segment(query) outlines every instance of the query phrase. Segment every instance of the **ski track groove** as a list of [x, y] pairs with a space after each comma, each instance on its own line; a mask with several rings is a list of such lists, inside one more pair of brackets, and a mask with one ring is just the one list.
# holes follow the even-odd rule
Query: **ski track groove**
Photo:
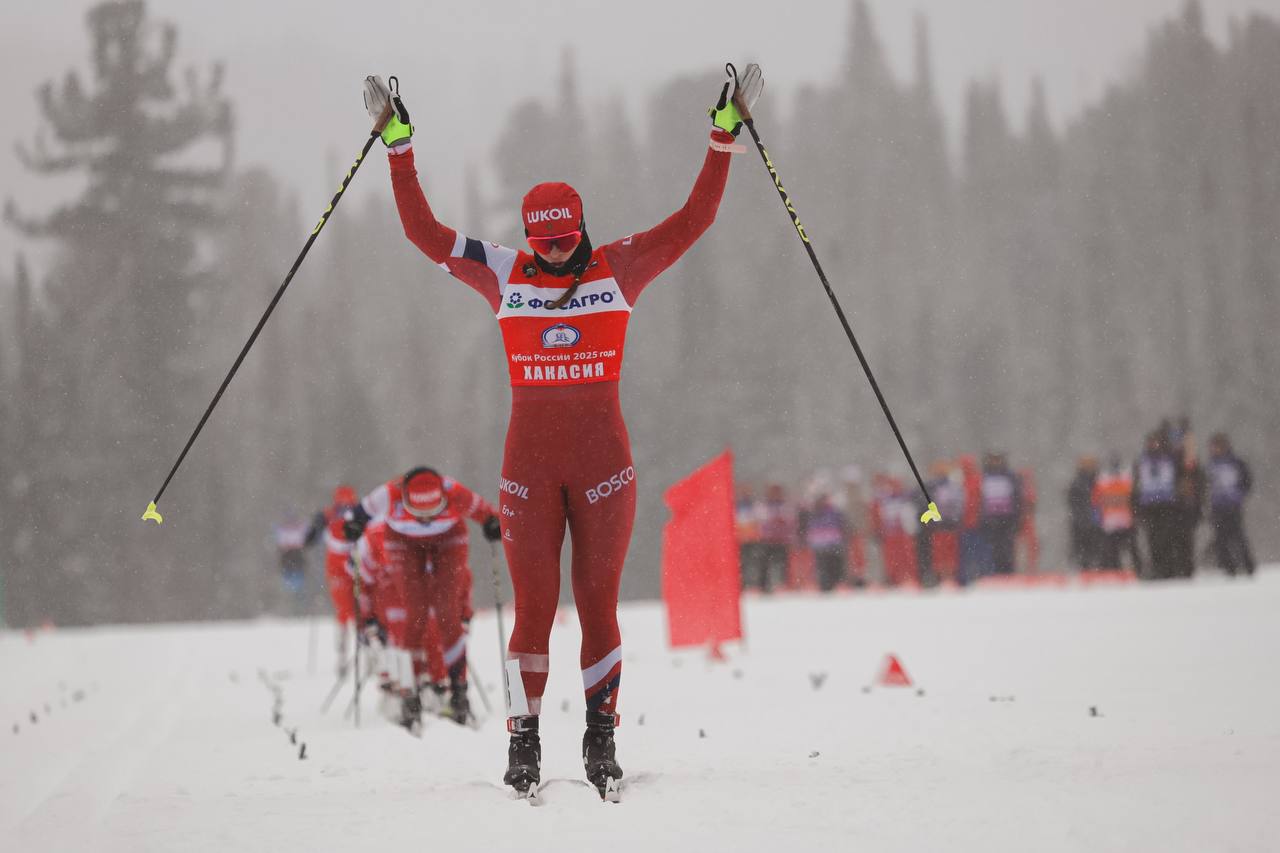
[[[104, 684], [79, 711], [13, 737], [0, 760], [0, 847], [7, 850], [166, 851], [415, 849], [428, 840], [452, 850], [567, 851], [606, 845], [612, 850], [774, 850], [781, 846], [869, 850], [1100, 851], [1274, 851], [1280, 825], [1269, 790], [1280, 759], [1280, 687], [1265, 675], [1279, 637], [1280, 569], [1247, 586], [1212, 582], [1085, 592], [982, 592], [953, 596], [747, 601], [753, 644], [728, 666], [705, 662], [704, 653], [668, 651], [658, 604], [624, 606], [634, 725], [623, 727], [619, 755], [628, 771], [619, 808], [606, 804], [581, 777], [577, 635], [572, 625], [555, 637], [549, 695], [568, 697], [562, 709], [544, 715], [544, 805], [531, 809], [499, 784], [506, 740], [497, 718], [474, 733], [441, 721], [416, 740], [378, 717], [366, 692], [360, 730], [315, 709], [332, 684], [328, 673], [281, 675], [285, 721], [280, 730], [269, 724], [270, 694], [243, 672], [283, 673], [301, 655], [304, 625], [269, 623], [98, 629], [51, 638], [46, 645], [0, 648], [0, 664], [16, 663], [14, 685], [27, 692], [51, 673]], [[862, 688], [891, 650], [928, 692]], [[282, 728], [297, 728], [309, 755], [301, 762]], [[807, 676], [814, 671], [831, 673], [819, 691]]]
[[16, 840], [41, 848], [55, 841], [53, 849], [73, 849], [91, 846], [99, 828], [119, 796], [127, 790], [140, 768], [174, 731], [181, 718], [181, 705], [190, 696], [192, 684], [182, 660], [187, 654], [186, 643], [170, 643], [167, 647], [163, 671], [154, 673], [153, 686], [144, 695], [125, 698], [135, 706], [107, 738], [100, 739], [28, 808], [15, 827]]

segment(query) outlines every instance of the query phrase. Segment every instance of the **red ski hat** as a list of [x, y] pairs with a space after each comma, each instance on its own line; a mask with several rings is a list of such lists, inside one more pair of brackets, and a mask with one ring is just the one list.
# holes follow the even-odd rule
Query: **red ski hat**
[[440, 513], [444, 508], [446, 503], [443, 480], [437, 472], [428, 468], [416, 468], [406, 474], [402, 486], [402, 499], [404, 507], [413, 515], [421, 517], [432, 517]]
[[578, 193], [566, 183], [554, 182], [537, 184], [524, 196], [521, 213], [523, 226], [527, 235], [537, 237], [554, 236], [581, 229], [584, 217], [582, 201]]
[[353, 505], [358, 502], [358, 498], [353, 487], [344, 484], [336, 487], [334, 491], [332, 500], [334, 505]]

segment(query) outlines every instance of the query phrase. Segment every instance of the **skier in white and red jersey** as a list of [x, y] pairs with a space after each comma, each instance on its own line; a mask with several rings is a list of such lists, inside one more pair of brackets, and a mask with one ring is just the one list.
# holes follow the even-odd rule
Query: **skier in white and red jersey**
[[[614, 740], [622, 655], [617, 610], [620, 577], [634, 522], [636, 488], [628, 435], [620, 410], [618, 384], [630, 311], [645, 287], [681, 257], [712, 224], [722, 195], [742, 119], [726, 83], [714, 108], [708, 150], [686, 204], [656, 227], [595, 248], [588, 236], [582, 200], [568, 183], [541, 183], [524, 196], [521, 217], [531, 253], [468, 237], [437, 221], [417, 178], [408, 114], [400, 98], [375, 76], [365, 82], [365, 105], [379, 119], [389, 106], [393, 113], [381, 136], [388, 148], [392, 186], [406, 236], [432, 260], [480, 294], [497, 317], [506, 352], [513, 399], [500, 485], [503, 542], [515, 594], [515, 624], [509, 644], [509, 765], [503, 781], [527, 796], [540, 782], [539, 711], [548, 675], [549, 640], [559, 596], [561, 547], [567, 524], [573, 540], [571, 575], [582, 634], [580, 660], [587, 709], [582, 755], [587, 777], [605, 799], [615, 798], [621, 773]], [[758, 76], [738, 89], [748, 109], [758, 92]]]
[[[386, 521], [383, 552], [393, 578], [400, 582], [406, 613], [406, 645], [411, 649], [425, 649], [430, 614], [436, 618], [450, 684], [449, 715], [461, 725], [471, 722], [466, 679], [466, 606], [460, 591], [469, 586], [467, 517], [481, 526], [487, 539], [495, 542], [501, 535], [494, 508], [469, 488], [428, 468], [419, 466], [371, 491], [348, 514], [343, 534], [351, 541], [357, 540], [371, 521]], [[426, 658], [414, 661], [415, 674], [426, 675]]]
[[[382, 645], [380, 659], [383, 693], [394, 699], [394, 714], [388, 714], [410, 731], [419, 731], [424, 710], [440, 715], [447, 708], [449, 677], [435, 611], [427, 611], [425, 628], [410, 640], [408, 633], [409, 616], [400, 559], [388, 559], [387, 553], [402, 548], [402, 540], [394, 537], [388, 545], [386, 518], [368, 523], [353, 550], [360, 569], [360, 619], [369, 640], [375, 635]], [[472, 616], [472, 574], [469, 570], [463, 572], [457, 587], [464, 626], [468, 625]], [[354, 576], [354, 565], [349, 565], [349, 577]]]
[[407, 638], [407, 609], [405, 605], [403, 584], [398, 575], [398, 561], [388, 560], [386, 542], [387, 525], [386, 518], [368, 523], [353, 549], [353, 558], [349, 567], [352, 577], [358, 565], [360, 579], [359, 616], [371, 649], [375, 637], [379, 641], [378, 660], [383, 713], [389, 718], [412, 732], [420, 731], [422, 710], [413, 664], [414, 650], [410, 650]]

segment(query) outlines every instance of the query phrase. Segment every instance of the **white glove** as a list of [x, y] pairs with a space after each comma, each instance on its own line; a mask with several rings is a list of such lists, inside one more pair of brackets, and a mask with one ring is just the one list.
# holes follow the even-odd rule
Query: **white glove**
[[[410, 139], [413, 130], [408, 113], [399, 95], [397, 78], [393, 76], [389, 79], [393, 87], [389, 87], [380, 76], [374, 75], [365, 78], [363, 90], [363, 98], [368, 115], [375, 121], [375, 128], [380, 134], [385, 145], [390, 148], [406, 142]], [[376, 126], [377, 122], [385, 122], [380, 126]]]
[[371, 119], [376, 121], [382, 118], [386, 110], [391, 105], [391, 91], [380, 76], [373, 75], [365, 78], [363, 88], [363, 98], [366, 109]]

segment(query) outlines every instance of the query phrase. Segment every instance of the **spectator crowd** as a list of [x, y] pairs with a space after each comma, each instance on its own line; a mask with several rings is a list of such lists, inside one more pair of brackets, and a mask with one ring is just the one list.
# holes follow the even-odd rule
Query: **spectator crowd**
[[[1235, 454], [1228, 434], [1216, 432], [1208, 442], [1208, 461], [1203, 463], [1187, 418], [1165, 421], [1146, 435], [1142, 452], [1131, 465], [1117, 453], [1110, 454], [1104, 467], [1091, 455], [1081, 456], [1068, 491], [1070, 550], [1073, 565], [1084, 571], [1127, 567], [1142, 579], [1190, 578], [1199, 566], [1212, 562], [1230, 575], [1254, 573], [1255, 562], [1244, 527], [1244, 504], [1252, 488], [1251, 468]], [[1202, 523], [1207, 521], [1209, 538], [1197, 552], [1197, 537]]]
[[[1035, 515], [1037, 501], [1035, 476], [1029, 468], [1012, 469], [1004, 453], [990, 451], [980, 460], [972, 454], [935, 462], [928, 468], [927, 487], [942, 516], [941, 522], [921, 525], [919, 517], [926, 502], [918, 488], [897, 476], [877, 472], [868, 477], [853, 465], [837, 473], [821, 470], [793, 490], [779, 482], [738, 484], [736, 521], [744, 588], [767, 593], [776, 588], [859, 588], [869, 584], [934, 586], [944, 582], [963, 586], [985, 577], [1039, 572], [1040, 548]], [[1141, 454], [1131, 462], [1112, 452], [1101, 465], [1096, 456], [1081, 456], [1067, 492], [1070, 561], [1079, 571], [1127, 571], [1144, 580], [1191, 577], [1198, 566], [1213, 562], [1229, 574], [1254, 573], [1255, 561], [1244, 527], [1244, 505], [1253, 485], [1250, 467], [1236, 455], [1225, 432], [1211, 436], [1203, 463], [1187, 420], [1166, 421], [1147, 435]], [[1209, 535], [1197, 552], [1197, 533], [1206, 521]]]
[[[846, 468], [838, 475], [819, 471], [793, 496], [779, 483], [741, 485], [737, 499], [736, 518], [744, 587], [767, 593], [778, 586], [801, 587], [814, 583], [825, 592], [841, 587], [861, 587], [877, 579], [890, 586], [909, 585], [933, 586], [944, 581], [964, 585], [986, 575], [1013, 575], [1020, 561], [1031, 571], [1038, 570], [1039, 544], [1034, 521], [1036, 498], [1034, 477], [1029, 470], [1013, 471], [1003, 453], [991, 452], [980, 462], [972, 454], [932, 464], [926, 485], [942, 516], [942, 521], [923, 526], [918, 519], [926, 502], [920, 491], [896, 476], [877, 472], [867, 479], [857, 467]], [[872, 578], [873, 554], [879, 554], [880, 577]]]

